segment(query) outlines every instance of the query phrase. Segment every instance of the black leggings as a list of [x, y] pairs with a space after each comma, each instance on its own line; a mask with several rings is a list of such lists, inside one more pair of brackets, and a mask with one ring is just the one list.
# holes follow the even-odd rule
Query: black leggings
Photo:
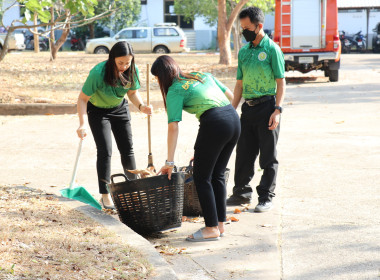
[[[112, 146], [111, 129], [114, 135], [121, 157], [121, 161], [125, 174], [127, 169], [136, 169], [136, 165], [134, 155], [132, 137], [132, 133], [130, 121], [130, 115], [128, 106], [128, 102], [124, 99], [121, 104], [116, 107], [108, 109], [99, 108], [88, 102], [87, 108], [88, 120], [97, 148], [97, 168], [99, 191], [102, 194], [108, 194], [105, 181], [110, 183], [110, 181]], [[128, 174], [129, 178], [134, 179], [132, 175]]]
[[195, 145], [194, 164], [193, 176], [195, 185], [197, 190], [206, 226], [211, 227], [217, 226], [219, 222], [226, 222], [226, 196], [225, 171], [227, 164], [240, 135], [240, 121], [235, 109], [230, 104], [228, 106], [210, 109], [201, 115], [200, 122], [200, 127]]

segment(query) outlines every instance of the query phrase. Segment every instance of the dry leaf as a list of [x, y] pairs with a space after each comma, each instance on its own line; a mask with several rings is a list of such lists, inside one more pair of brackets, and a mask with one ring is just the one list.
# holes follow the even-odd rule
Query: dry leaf
[[240, 214], [241, 213], [241, 209], [240, 211], [237, 207], [234, 211], [234, 214]]
[[240, 220], [232, 216], [227, 218], [227, 223], [228, 221], [233, 222], [237, 222]]
[[272, 227], [272, 225], [270, 224], [265, 224], [261, 225], [261, 227]]

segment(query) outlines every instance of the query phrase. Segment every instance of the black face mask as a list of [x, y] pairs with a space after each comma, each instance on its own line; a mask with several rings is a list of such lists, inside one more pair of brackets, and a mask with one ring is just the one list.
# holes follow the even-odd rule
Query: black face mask
[[247, 30], [249, 29], [244, 29], [242, 33], [242, 34], [247, 42], [251, 42], [255, 40], [257, 36], [257, 33], [256, 35], [255, 30], [257, 29], [257, 25], [254, 31]]

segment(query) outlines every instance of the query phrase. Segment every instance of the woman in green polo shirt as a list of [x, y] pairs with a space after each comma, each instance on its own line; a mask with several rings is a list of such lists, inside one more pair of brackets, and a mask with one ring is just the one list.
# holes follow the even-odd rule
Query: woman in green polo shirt
[[218, 240], [220, 235], [224, 233], [224, 223], [226, 219], [226, 201], [225, 170], [232, 152], [240, 135], [240, 121], [237, 113], [230, 103], [233, 97], [232, 92], [209, 73], [194, 72], [189, 74], [183, 72], [173, 58], [164, 55], [157, 58], [151, 69], [151, 73], [157, 77], [162, 94], [168, 117], [168, 153], [167, 160], [160, 172], [170, 177], [174, 166], [174, 157], [179, 130], [177, 125], [182, 119], [182, 110], [196, 115], [200, 122], [198, 134], [195, 145], [193, 176], [205, 221], [206, 227], [199, 230], [187, 238], [188, 241], [211, 241]]
[[[112, 131], [120, 153], [122, 165], [125, 171], [129, 169], [136, 169], [133, 147], [128, 101], [124, 98], [126, 94], [131, 102], [142, 112], [148, 114], [152, 113], [152, 106], [145, 106], [137, 90], [140, 88], [138, 67], [136, 67], [133, 50], [130, 44], [126, 42], [118, 42], [111, 49], [108, 60], [100, 63], [93, 67], [89, 74], [78, 98], [77, 107], [80, 125], [77, 131], [78, 136], [83, 139], [86, 135], [85, 117], [87, 113], [89, 123], [97, 148], [97, 169], [99, 189], [101, 195], [101, 202], [106, 209], [114, 209], [114, 206], [106, 188], [106, 182], [110, 182], [111, 162], [112, 148], [111, 131]], [[134, 178], [132, 173], [127, 175], [131, 178]]]

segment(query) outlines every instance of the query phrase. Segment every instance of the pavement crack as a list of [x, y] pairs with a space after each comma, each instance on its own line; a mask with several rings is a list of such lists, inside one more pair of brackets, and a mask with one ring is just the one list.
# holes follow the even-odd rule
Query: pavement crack
[[215, 275], [214, 277], [211, 271], [210, 271], [199, 263], [193, 259], [194, 258], [189, 257], [192, 261], [202, 269], [205, 273], [206, 274], [213, 279], [217, 280], [217, 278], [215, 278]]

